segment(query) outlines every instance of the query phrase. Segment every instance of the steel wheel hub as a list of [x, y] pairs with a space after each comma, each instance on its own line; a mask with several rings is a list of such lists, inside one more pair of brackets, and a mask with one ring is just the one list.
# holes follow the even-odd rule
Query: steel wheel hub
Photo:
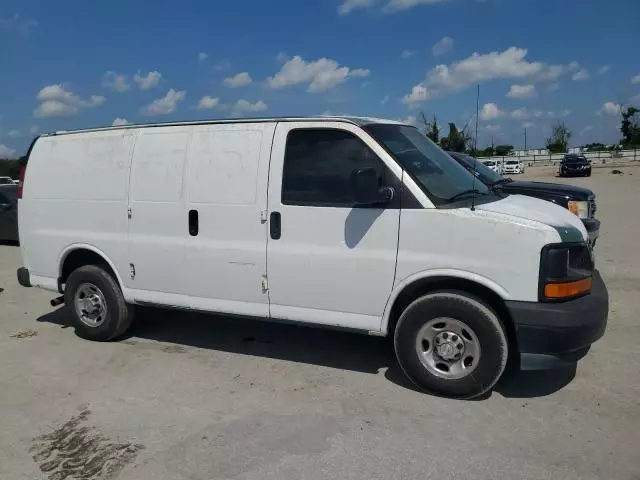
[[107, 313], [107, 304], [104, 296], [101, 290], [93, 284], [87, 283], [83, 283], [78, 288], [74, 296], [74, 305], [77, 316], [86, 325], [92, 327], [96, 327], [100, 325], [105, 321]]
[[416, 351], [424, 367], [431, 373], [441, 378], [454, 379], [464, 378], [475, 370], [480, 360], [481, 350], [479, 341], [474, 331], [465, 323], [456, 319], [443, 317], [430, 320], [420, 329], [416, 338]]

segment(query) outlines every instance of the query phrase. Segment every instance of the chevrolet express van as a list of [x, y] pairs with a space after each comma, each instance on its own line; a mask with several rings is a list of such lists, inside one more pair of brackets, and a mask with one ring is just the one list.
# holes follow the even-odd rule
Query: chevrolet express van
[[314, 117], [196, 122], [115, 127], [44, 135], [33, 141], [19, 191], [19, 228], [23, 266], [17, 272], [19, 283], [63, 293], [53, 304], [64, 302], [79, 336], [104, 342], [121, 336], [131, 325], [135, 304], [242, 315], [348, 329], [393, 338], [399, 364], [412, 382], [425, 391], [461, 399], [481, 395], [495, 386], [510, 359], [527, 368], [546, 368], [583, 357], [591, 344], [603, 335], [608, 315], [608, 292], [595, 267], [582, 221], [565, 209], [539, 199], [491, 191], [411, 125], [392, 121], [366, 118]]

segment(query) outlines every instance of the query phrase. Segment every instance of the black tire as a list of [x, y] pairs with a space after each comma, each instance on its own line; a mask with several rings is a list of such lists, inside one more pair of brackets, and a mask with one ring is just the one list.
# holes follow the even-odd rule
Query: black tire
[[[426, 392], [453, 398], [468, 399], [480, 396], [491, 390], [501, 377], [507, 365], [508, 353], [508, 342], [504, 328], [495, 312], [487, 305], [479, 299], [461, 291], [437, 291], [418, 298], [407, 307], [400, 317], [394, 335], [394, 342], [397, 359], [406, 376], [420, 389]], [[422, 327], [431, 319], [448, 318], [461, 322], [470, 328], [475, 335], [480, 346], [479, 360], [473, 372], [461, 378], [452, 379], [438, 376], [427, 368], [421, 359], [416, 346], [418, 335]]]
[[[74, 270], [68, 277], [65, 289], [65, 303], [71, 315], [76, 332], [82, 338], [95, 341], [108, 341], [113, 340], [125, 333], [132, 323], [134, 311], [133, 307], [126, 303], [121, 290], [115, 279], [103, 268], [97, 265], [87, 265]], [[95, 286], [103, 295], [106, 305], [106, 312], [99, 325], [91, 326], [83, 321], [76, 310], [74, 301], [76, 293], [83, 284], [89, 284]]]
[[589, 171], [586, 175], [587, 177], [591, 177], [591, 171]]

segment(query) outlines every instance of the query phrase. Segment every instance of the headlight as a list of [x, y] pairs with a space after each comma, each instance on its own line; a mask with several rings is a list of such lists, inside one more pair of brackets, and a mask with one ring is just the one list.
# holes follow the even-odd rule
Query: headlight
[[582, 219], [588, 219], [588, 201], [568, 201], [568, 210], [573, 213], [577, 216]]
[[539, 295], [540, 301], [561, 301], [585, 295], [591, 291], [594, 266], [591, 250], [586, 244], [554, 244], [545, 246], [541, 253]]

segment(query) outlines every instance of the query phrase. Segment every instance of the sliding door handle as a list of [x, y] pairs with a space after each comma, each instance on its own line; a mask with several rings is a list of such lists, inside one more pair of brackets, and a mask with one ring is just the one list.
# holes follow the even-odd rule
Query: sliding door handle
[[189, 234], [192, 236], [197, 236], [199, 232], [199, 216], [197, 210], [189, 210], [188, 217], [188, 222]]
[[270, 231], [270, 235], [272, 239], [276, 240], [280, 239], [281, 235], [281, 216], [279, 212], [271, 212], [270, 216], [269, 227]]

